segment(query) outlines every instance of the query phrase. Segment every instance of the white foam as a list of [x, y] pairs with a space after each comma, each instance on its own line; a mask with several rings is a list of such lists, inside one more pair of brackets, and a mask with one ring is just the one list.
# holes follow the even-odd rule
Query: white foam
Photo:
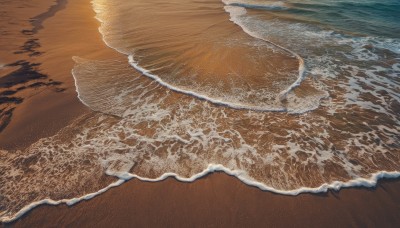
[[331, 183], [326, 183], [318, 187], [313, 188], [307, 187], [303, 187], [292, 190], [279, 190], [256, 181], [248, 176], [245, 171], [239, 170], [231, 170], [219, 164], [209, 164], [206, 169], [188, 178], [182, 177], [178, 174], [174, 173], [165, 173], [157, 178], [149, 178], [143, 177], [129, 173], [114, 173], [108, 172], [107, 175], [118, 176], [119, 180], [100, 190], [83, 196], [70, 199], [57, 200], [57, 201], [50, 199], [46, 199], [34, 202], [24, 207], [13, 216], [1, 216], [0, 221], [6, 223], [13, 222], [29, 211], [43, 204], [52, 205], [66, 204], [70, 206], [85, 200], [89, 200], [99, 195], [132, 179], [136, 179], [147, 182], [159, 182], [172, 177], [181, 182], [193, 182], [209, 174], [217, 172], [223, 172], [229, 175], [237, 178], [247, 185], [256, 187], [261, 190], [289, 196], [294, 196], [305, 193], [325, 193], [331, 190], [337, 191], [343, 188], [360, 187], [366, 187], [368, 188], [375, 187], [380, 179], [388, 178], [392, 179], [400, 177], [400, 172], [392, 172], [382, 171], [371, 174], [369, 178], [356, 178], [345, 182], [341, 181], [335, 181]]
[[[335, 181], [331, 183], [326, 183], [318, 187], [313, 188], [311, 187], [302, 187], [297, 189], [291, 190], [282, 190], [271, 187], [264, 184], [256, 181], [252, 178], [248, 176], [246, 172], [242, 170], [232, 170], [223, 166], [219, 164], [209, 164], [207, 168], [201, 172], [194, 175], [188, 178], [182, 177], [175, 173], [166, 173], [159, 177], [154, 179], [142, 177], [133, 174], [127, 173], [121, 174], [117, 176], [123, 180], [129, 180], [134, 178], [138, 179], [142, 181], [154, 182], [158, 182], [166, 179], [172, 177], [180, 181], [185, 182], [193, 182], [211, 173], [218, 172], [223, 172], [229, 175], [234, 176], [249, 186], [253, 186], [265, 191], [286, 195], [295, 196], [304, 193], [325, 193], [331, 190], [337, 191], [343, 188], [358, 187], [368, 187], [368, 188], [376, 186], [379, 180], [385, 178], [400, 178], [400, 172], [392, 172], [382, 171], [375, 173], [371, 174], [369, 178], [363, 178], [359, 177], [345, 182], [341, 181]], [[109, 175], [113, 175], [112, 173], [108, 173]]]
[[[281, 108], [252, 106], [244, 104], [228, 102], [229, 101], [213, 98], [206, 95], [198, 93], [191, 90], [186, 90], [182, 88], [172, 85], [166, 82], [156, 75], [153, 74], [148, 70], [140, 66], [134, 59], [134, 55], [129, 55], [128, 59], [132, 67], [133, 67], [144, 75], [156, 81], [160, 84], [172, 90], [205, 100], [215, 104], [222, 105], [236, 109], [244, 109], [256, 111], [282, 112], [286, 112], [300, 114], [311, 110], [306, 108], [308, 107], [302, 106], [297, 109], [290, 109], [282, 107]], [[287, 94], [293, 89], [298, 86], [299, 86], [301, 82], [304, 78], [304, 62], [301, 58], [300, 65], [301, 75], [291, 86], [280, 93], [280, 99], [282, 100], [286, 99]], [[312, 108], [314, 109], [319, 106]]]
[[[38, 200], [49, 196], [42, 186], [45, 179], [47, 185], [56, 185], [63, 181], [62, 192], [69, 183], [67, 193], [75, 192], [76, 177], [82, 175], [91, 180], [101, 170], [120, 179], [115, 186], [133, 178], [155, 182], [172, 176], [180, 181], [191, 182], [209, 173], [220, 171], [236, 177], [244, 183], [264, 190], [286, 195], [295, 195], [303, 193], [317, 193], [349, 187], [374, 187], [380, 178], [400, 178], [397, 152], [399, 125], [398, 114], [390, 110], [390, 102], [399, 101], [398, 91], [398, 81], [394, 80], [399, 75], [400, 63], [392, 63], [386, 68], [381, 65], [374, 66], [377, 56], [372, 48], [370, 54], [359, 42], [371, 39], [349, 39], [328, 32], [308, 30], [301, 34], [308, 38], [294, 43], [298, 37], [294, 35], [285, 40], [288, 49], [307, 57], [307, 67], [311, 75], [319, 75], [337, 97], [323, 103], [321, 110], [303, 115], [286, 115], [238, 110], [214, 106], [202, 100], [169, 92], [168, 86], [158, 86], [161, 82], [147, 70], [135, 65], [134, 56], [127, 53], [131, 65], [142, 73], [148, 73], [147, 77], [141, 77], [130, 66], [125, 67], [131, 71], [120, 73], [122, 63], [107, 71], [114, 63], [107, 65], [106, 61], [92, 61], [74, 58], [80, 68], [74, 68], [73, 74], [79, 99], [93, 110], [101, 111], [93, 119], [75, 127], [82, 130], [70, 140], [70, 134], [61, 134], [54, 138], [44, 139], [32, 146], [29, 150], [18, 153], [0, 152], [6, 159], [0, 161], [0, 166], [6, 169], [2, 189], [10, 203], [0, 217], [0, 221], [12, 221], [39, 204], [72, 204], [95, 196], [107, 190], [110, 186], [94, 193], [72, 199], [56, 201], [50, 199]], [[26, 176], [24, 180], [17, 182], [7, 182], [24, 172], [21, 167], [11, 165], [13, 161], [37, 154], [45, 162], [34, 164], [33, 176]], [[330, 47], [332, 51], [337, 44], [349, 54], [313, 55], [314, 47]], [[266, 31], [280, 33], [277, 37], [289, 36], [287, 32], [297, 33], [307, 29], [301, 24], [290, 24], [282, 29], [282, 33], [273, 28]], [[38, 194], [37, 201], [19, 210], [24, 204], [15, 206], [15, 202], [30, 203], [29, 199], [17, 199], [16, 189], [30, 193]], [[56, 172], [64, 169], [71, 164], [75, 170], [62, 177], [50, 175], [45, 169]], [[234, 17], [246, 17], [246, 8], [227, 6]], [[90, 150], [90, 165], [81, 170], [84, 156]], [[355, 61], [353, 66], [343, 66], [345, 60]], [[306, 109], [318, 106], [318, 102], [311, 102]], [[119, 81], [118, 86], [110, 85], [110, 81]], [[163, 104], [169, 94], [174, 98]], [[255, 128], [242, 130], [244, 124]], [[365, 60], [371, 61], [369, 66], [363, 66]], [[385, 91], [387, 95], [382, 96], [377, 91]], [[303, 82], [308, 84], [311, 77], [307, 77]], [[351, 123], [355, 128], [342, 127]], [[115, 119], [102, 113], [116, 115]], [[397, 45], [388, 45], [395, 51]], [[335, 62], [335, 58], [344, 61], [341, 63]], [[154, 78], [156, 84], [146, 78]], [[373, 99], [363, 96], [368, 93]], [[293, 98], [291, 92], [286, 99]], [[157, 150], [163, 155], [152, 153]], [[374, 89], [362, 88], [366, 85]], [[338, 94], [337, 88], [344, 90]], [[83, 79], [86, 83], [77, 83]], [[61, 142], [66, 137], [68, 142]], [[266, 26], [272, 27], [269, 21]], [[191, 91], [182, 90], [186, 94]], [[8, 215], [18, 210], [16, 214]]]
[[[82, 97], [79, 92], [79, 87], [78, 82], [74, 74], [74, 69], [71, 70], [71, 75], [73, 76], [74, 80], [75, 90], [77, 94], [77, 98], [79, 99], [81, 103], [90, 108], [90, 106], [86, 103]], [[75, 62], [79, 62], [79, 57], [75, 56], [73, 56], [72, 59]]]
[[[237, 101], [232, 102], [221, 97], [212, 97], [208, 94], [177, 86], [167, 82], [157, 75], [153, 74], [150, 70], [143, 67], [136, 61], [133, 53], [130, 53], [111, 44], [107, 41], [103, 27], [106, 22], [102, 20], [100, 15], [95, 18], [103, 24], [99, 29], [105, 44], [111, 48], [119, 52], [128, 56], [128, 61], [131, 65], [133, 67], [144, 75], [156, 81], [160, 84], [172, 90], [192, 96], [201, 99], [206, 100], [212, 103], [225, 106], [236, 109], [242, 109], [267, 112], [286, 112], [294, 114], [301, 114], [318, 108], [319, 100], [327, 96], [325, 95], [317, 98], [317, 103], [312, 99], [313, 105], [303, 106], [295, 104], [292, 109], [290, 101], [286, 105], [266, 106], [253, 105]], [[304, 59], [299, 55], [291, 50], [270, 41], [249, 30], [244, 26], [240, 24], [238, 17], [247, 13], [246, 12], [245, 8], [233, 6], [225, 6], [225, 10], [231, 14], [231, 21], [241, 26], [244, 31], [254, 38], [262, 40], [272, 45], [297, 58], [299, 62], [298, 72], [298, 76], [295, 82], [294, 82], [288, 87], [280, 92], [277, 97], [277, 103], [287, 101], [287, 96], [290, 92], [301, 84], [305, 77], [305, 66]], [[104, 10], [102, 5], [95, 1], [91, 1], [96, 14], [102, 14]], [[271, 3], [272, 5], [279, 3]]]
[[290, 8], [288, 7], [290, 6], [286, 3], [282, 1], [267, 1], [243, 0], [222, 0], [224, 4], [232, 6], [236, 6], [248, 8], [262, 9], [271, 10], [282, 10]]
[[259, 34], [255, 32], [250, 30], [242, 21], [241, 17], [244, 15], [245, 10], [243, 7], [235, 6], [231, 6], [229, 5], [224, 7], [225, 11], [229, 13], [230, 13], [231, 18], [230, 20], [241, 27], [243, 30], [245, 32], [251, 36], [255, 38], [263, 40], [268, 43], [294, 56], [298, 59], [299, 63], [299, 66], [298, 71], [299, 71], [297, 80], [287, 88], [279, 93], [279, 98], [281, 101], [286, 100], [288, 93], [301, 84], [305, 77], [305, 64], [304, 60], [300, 55], [293, 51], [280, 45], [270, 41], [266, 39]]
[[119, 180], [100, 190], [96, 192], [85, 195], [80, 197], [69, 199], [55, 200], [49, 199], [45, 199], [38, 201], [32, 203], [22, 208], [22, 209], [12, 216], [1, 216], [0, 218], [0, 222], [7, 223], [9, 223], [15, 221], [25, 214], [26, 213], [35, 208], [38, 206], [46, 204], [47, 205], [57, 205], [64, 204], [64, 203], [70, 206], [84, 200], [89, 200], [95, 197], [96, 196], [101, 194], [112, 188], [120, 185], [124, 183], [126, 181], [122, 179]]

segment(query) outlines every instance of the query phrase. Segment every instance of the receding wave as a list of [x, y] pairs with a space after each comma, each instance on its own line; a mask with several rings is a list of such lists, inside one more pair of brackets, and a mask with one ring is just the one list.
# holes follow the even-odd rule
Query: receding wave
[[[213, 14], [198, 15], [198, 11], [186, 11], [172, 3], [163, 5], [165, 9], [161, 10], [163, 19], [154, 24], [150, 23], [149, 27], [144, 28], [139, 24], [132, 23], [128, 26], [118, 27], [120, 20], [119, 15], [112, 14], [113, 9], [118, 12], [122, 10], [119, 3], [105, 4], [94, 3], [94, 7], [102, 24], [101, 31], [107, 44], [111, 47], [129, 56], [129, 63], [144, 74], [170, 89], [209, 101], [213, 103], [239, 109], [247, 109], [261, 111], [277, 111], [293, 113], [303, 113], [317, 108], [320, 99], [326, 96], [322, 91], [310, 93], [305, 96], [287, 96], [292, 90], [300, 85], [305, 76], [305, 64], [303, 58], [296, 52], [268, 40], [249, 30], [234, 9], [240, 8], [226, 5], [225, 10], [230, 13], [231, 20], [242, 27], [248, 35], [237, 30], [234, 25], [229, 22], [221, 9], [221, 5], [217, 4], [218, 8], [210, 10]], [[150, 10], [161, 11], [154, 3], [134, 2], [131, 7], [138, 10], [134, 15], [141, 18], [146, 17], [151, 22]], [[180, 21], [183, 16], [193, 16], [192, 20], [185, 22]], [[135, 39], [132, 43], [126, 43], [121, 39]], [[200, 9], [203, 4], [209, 6], [205, 3], [198, 3]], [[103, 17], [107, 17], [107, 23], [104, 22]], [[145, 5], [146, 10], [139, 10]], [[129, 18], [135, 22], [135, 18]], [[233, 30], [227, 30], [228, 26]]]
[[[378, 114], [379, 110], [357, 108], [339, 107], [324, 103], [322, 110], [298, 116], [279, 113], [263, 113], [229, 108], [210, 104], [206, 101], [172, 91], [154, 81], [144, 77], [123, 61], [118, 60], [100, 61], [87, 60], [75, 57], [76, 65], [73, 71], [80, 99], [93, 110], [101, 111], [82, 117], [53, 137], [42, 139], [25, 150], [13, 152], [2, 151], [1, 168], [3, 174], [0, 178], [3, 204], [7, 210], [2, 212], [2, 220], [6, 221], [41, 203], [55, 204], [64, 202], [73, 203], [93, 196], [123, 182], [105, 181], [105, 175], [114, 176], [122, 180], [137, 178], [148, 181], [157, 181], [172, 175], [183, 181], [192, 181], [209, 172], [222, 171], [235, 176], [247, 184], [278, 193], [294, 195], [304, 192], [318, 192], [353, 186], [373, 186], [380, 177], [397, 177], [399, 168], [398, 145], [399, 124], [388, 115], [375, 124], [372, 117]], [[349, 121], [353, 126], [347, 128]]]
[[[244, 21], [247, 19], [240, 18], [247, 13], [246, 12], [245, 8], [237, 7], [237, 3], [234, 4], [228, 1], [223, 1], [230, 6], [224, 6], [225, 10], [230, 13], [231, 19], [234, 23], [242, 27], [243, 30], [250, 35], [256, 38], [263, 40], [268, 43], [294, 56], [298, 59], [299, 63], [299, 67], [298, 71], [299, 71], [297, 80], [287, 88], [279, 93], [279, 99], [282, 101], [287, 99], [287, 94], [295, 88], [301, 84], [304, 79], [305, 75], [305, 64], [304, 60], [300, 55], [293, 51], [270, 41], [261, 36], [260, 34], [248, 27]], [[253, 6], [256, 7], [258, 6]]]

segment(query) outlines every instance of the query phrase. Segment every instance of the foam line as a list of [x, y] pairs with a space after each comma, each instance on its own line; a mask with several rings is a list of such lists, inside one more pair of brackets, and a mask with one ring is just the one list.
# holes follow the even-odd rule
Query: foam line
[[232, 170], [223, 166], [219, 164], [210, 164], [205, 170], [188, 178], [182, 177], [175, 173], [165, 173], [159, 177], [154, 179], [141, 177], [133, 174], [127, 173], [115, 173], [117, 174], [106, 173], [109, 175], [114, 175], [124, 180], [129, 180], [134, 178], [138, 179], [142, 181], [151, 182], [158, 182], [166, 179], [172, 177], [182, 182], [193, 182], [211, 173], [218, 172], [223, 172], [231, 176], [234, 176], [247, 185], [256, 187], [261, 190], [289, 196], [295, 196], [304, 193], [325, 193], [331, 190], [337, 191], [343, 188], [358, 187], [375, 187], [380, 179], [387, 178], [393, 179], [400, 177], [400, 172], [394, 172], [382, 171], [375, 173], [371, 174], [370, 178], [358, 178], [350, 180], [345, 182], [341, 181], [335, 181], [331, 183], [325, 183], [318, 187], [313, 188], [307, 187], [302, 187], [297, 189], [291, 190], [284, 190], [276, 189], [272, 187], [266, 185], [260, 182], [255, 181], [248, 177], [245, 171], [239, 170]]
[[[153, 74], [148, 70], [142, 67], [134, 60], [134, 56], [132, 55], [128, 55], [129, 64], [141, 73], [146, 76], [156, 81], [163, 86], [167, 87], [169, 89], [173, 90], [173, 91], [185, 94], [201, 99], [205, 100], [218, 105], [221, 105], [236, 109], [242, 109], [258, 111], [282, 112], [286, 111], [286, 109], [284, 108], [266, 108], [257, 106], [253, 106], [241, 104], [234, 103], [217, 99], [210, 97], [207, 96], [203, 94], [200, 94], [190, 90], [186, 90], [170, 84], [164, 81], [159, 77], [158, 76]], [[304, 110], [304, 112], [308, 111], [309, 110]]]
[[126, 181], [121, 179], [100, 190], [96, 192], [92, 193], [76, 198], [59, 200], [45, 199], [38, 201], [32, 203], [24, 207], [13, 216], [4, 216], [0, 217], [0, 222], [7, 223], [13, 222], [14, 221], [18, 219], [26, 213], [35, 208], [38, 206], [46, 204], [47, 205], [59, 205], [64, 203], [70, 206], [75, 204], [83, 200], [89, 200], [96, 196], [101, 194], [112, 188], [120, 185]]
[[[98, 30], [102, 35], [102, 39], [105, 44], [109, 47], [115, 50], [120, 53], [128, 56], [128, 60], [129, 64], [144, 75], [156, 81], [160, 84], [174, 91], [185, 94], [214, 103], [214, 104], [226, 106], [234, 109], [245, 110], [249, 110], [265, 112], [288, 112], [294, 114], [301, 114], [307, 112], [311, 110], [305, 109], [306, 110], [289, 111], [284, 107], [280, 108], [264, 107], [242, 104], [235, 103], [215, 98], [210, 97], [204, 94], [197, 93], [193, 91], [184, 89], [170, 84], [148, 70], [140, 66], [138, 62], [134, 60], [134, 55], [125, 51], [119, 49], [108, 43], [104, 35], [103, 34], [101, 26]], [[286, 100], [287, 94], [295, 88], [299, 86], [304, 79], [305, 71], [305, 64], [303, 58], [295, 52], [288, 49], [263, 38], [258, 36], [245, 28], [232, 19], [232, 14], [231, 16], [231, 21], [238, 25], [242, 28], [244, 32], [255, 38], [260, 39], [294, 56], [298, 59], [299, 63], [299, 75], [297, 79], [294, 83], [284, 90], [279, 93], [278, 97], [281, 102]], [[101, 9], [96, 5], [95, 0], [90, 3], [92, 3], [94, 11], [98, 14], [101, 13]], [[102, 24], [105, 22], [98, 16], [94, 17]], [[242, 8], [241, 6], [236, 8]], [[226, 8], [224, 9], [228, 12]]]
[[[233, 103], [211, 98], [205, 95], [199, 94], [189, 90], [185, 90], [178, 87], [176, 87], [165, 82], [162, 79], [155, 75], [150, 73], [147, 69], [140, 67], [134, 60], [132, 55], [128, 55], [128, 61], [131, 66], [144, 75], [152, 79], [161, 85], [170, 89], [174, 91], [196, 97], [210, 102], [215, 104], [222, 105], [237, 109], [242, 109], [258, 111], [282, 112], [286, 111], [284, 108], [280, 109], [279, 108], [275, 109], [266, 109], [261, 107], [253, 106], [238, 105]], [[74, 79], [75, 86], [78, 99], [86, 106], [92, 109], [92, 107], [84, 101], [79, 91], [79, 85], [73, 69], [71, 73]], [[73, 59], [76, 63], [78, 61], [78, 57], [73, 57]], [[304, 110], [305, 113], [310, 110]], [[100, 110], [93, 110], [96, 111], [102, 111]], [[301, 112], [295, 112], [300, 114]]]
[[331, 190], [337, 191], [343, 188], [358, 187], [366, 187], [368, 188], [375, 187], [380, 179], [387, 178], [393, 179], [400, 177], [400, 172], [393, 172], [381, 171], [370, 175], [370, 178], [357, 178], [345, 182], [341, 181], [335, 181], [331, 183], [326, 183], [314, 188], [304, 187], [292, 190], [279, 190], [256, 181], [248, 177], [245, 171], [229, 169], [219, 164], [209, 164], [207, 168], [201, 172], [194, 175], [188, 178], [182, 177], [175, 173], [166, 173], [155, 179], [142, 177], [137, 175], [124, 172], [125, 173], [117, 173], [105, 172], [109, 175], [118, 177], [119, 180], [100, 190], [80, 197], [69, 199], [65, 199], [56, 201], [51, 199], [46, 199], [34, 202], [26, 206], [18, 212], [12, 217], [5, 216], [0, 218], [0, 222], [8, 223], [13, 222], [32, 209], [40, 205], [46, 204], [49, 205], [57, 205], [65, 203], [70, 206], [84, 200], [89, 200], [101, 194], [114, 187], [121, 185], [127, 181], [133, 179], [137, 179], [146, 182], [159, 182], [171, 177], [172, 177], [179, 181], [189, 183], [193, 182], [211, 173], [218, 172], [223, 172], [231, 176], [234, 176], [247, 185], [256, 187], [263, 191], [266, 191], [284, 195], [293, 196], [305, 193], [325, 193]]
[[[264, 41], [288, 53], [292, 55], [297, 59], [298, 59], [299, 63], [298, 71], [299, 71], [297, 80], [287, 88], [279, 93], [279, 99], [282, 101], [286, 100], [287, 94], [295, 88], [299, 86], [304, 79], [305, 77], [305, 61], [300, 55], [293, 51], [280, 45], [266, 39], [256, 33], [251, 31], [244, 26], [237, 18], [237, 17], [242, 15], [246, 13], [246, 12], [245, 8], [237, 6], [232, 6], [228, 5], [224, 7], [224, 8], [226, 12], [230, 13], [231, 18], [230, 20], [234, 23], [241, 27], [243, 31], [253, 37]], [[222, 1], [226, 4], [227, 1]], [[236, 10], [235, 11], [232, 7], [236, 8]], [[238, 13], [237, 9], [238, 10], [239, 8], [240, 12]]]
[[[74, 67], [71, 71], [71, 73], [74, 79], [75, 88], [76, 94], [77, 92], [77, 97], [80, 101], [80, 102], [86, 106], [91, 109], [91, 108], [84, 100], [80, 94], [79, 91], [78, 81], [74, 73], [74, 69], [75, 69]], [[74, 62], [77, 62], [79, 58], [80, 57], [75, 56], [72, 57], [72, 58]], [[96, 111], [100, 111], [98, 110], [93, 110]]]

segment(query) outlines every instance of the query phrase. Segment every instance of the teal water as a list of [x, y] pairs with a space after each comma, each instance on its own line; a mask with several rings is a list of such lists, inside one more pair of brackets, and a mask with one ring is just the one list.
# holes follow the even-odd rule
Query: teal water
[[287, 13], [297, 15], [338, 29], [367, 35], [382, 36], [394, 38], [400, 38], [400, 0], [383, 0], [379, 1], [375, 0], [361, 0], [357, 1], [343, 0], [307, 0], [303, 1], [295, 0], [290, 0], [291, 6], [287, 11]]

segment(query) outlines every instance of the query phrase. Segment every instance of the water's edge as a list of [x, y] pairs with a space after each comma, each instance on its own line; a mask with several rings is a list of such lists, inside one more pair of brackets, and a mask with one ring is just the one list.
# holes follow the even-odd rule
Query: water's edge
[[0, 218], [0, 222], [5, 223], [10, 223], [15, 221], [31, 210], [41, 205], [52, 205], [52, 206], [64, 204], [71, 206], [84, 200], [89, 200], [107, 191], [112, 188], [119, 186], [132, 179], [137, 179], [146, 182], [159, 182], [171, 177], [176, 179], [178, 181], [189, 183], [193, 182], [214, 172], [222, 172], [226, 174], [237, 178], [247, 185], [258, 188], [263, 191], [289, 196], [295, 196], [308, 193], [315, 194], [328, 192], [330, 190], [338, 191], [344, 188], [360, 187], [371, 188], [376, 187], [380, 179], [391, 179], [400, 178], [400, 172], [393, 172], [381, 171], [373, 174], [368, 178], [359, 178], [347, 181], [348, 182], [336, 181], [329, 184], [327, 183], [315, 188], [303, 187], [293, 190], [280, 190], [265, 185], [265, 184], [248, 179], [246, 174], [242, 171], [236, 170], [231, 170], [219, 164], [210, 164], [207, 169], [203, 170], [203, 171], [188, 178], [182, 177], [175, 173], [165, 173], [161, 176], [154, 179], [142, 177], [129, 173], [123, 173], [113, 174], [107, 173], [107, 175], [115, 176], [119, 178], [117, 181], [98, 191], [83, 196], [70, 199], [54, 200], [50, 199], [46, 199], [34, 202], [26, 206], [13, 216], [12, 217], [6, 216]]
[[[114, 173], [105, 172], [107, 175], [117, 177], [118, 180], [104, 188], [92, 193], [75, 198], [58, 200], [46, 199], [34, 202], [26, 206], [12, 216], [0, 216], [0, 222], [5, 223], [14, 222], [31, 210], [41, 205], [57, 205], [62, 204], [73, 205], [84, 200], [89, 200], [105, 192], [114, 187], [121, 185], [127, 181], [133, 179], [137, 179], [146, 182], [159, 182], [171, 177], [179, 181], [187, 183], [191, 183], [212, 173], [217, 172], [222, 172], [228, 175], [236, 177], [245, 184], [250, 186], [259, 188], [260, 190], [289, 196], [295, 196], [301, 194], [312, 194], [325, 193], [331, 190], [337, 191], [344, 188], [352, 188], [357, 187], [372, 188], [376, 187], [380, 179], [393, 179], [400, 178], [400, 172], [396, 172], [380, 171], [372, 174], [367, 178], [358, 178], [346, 181], [334, 181], [330, 183], [325, 183], [316, 188], [303, 187], [292, 190], [284, 190], [276, 189], [254, 180], [248, 176], [246, 172], [239, 170], [231, 170], [219, 164], [209, 164], [208, 167], [201, 172], [189, 177], [182, 177], [175, 173], [165, 173], [159, 177], [154, 179], [142, 177], [128, 172]], [[220, 101], [214, 101], [207, 97], [202, 97], [197, 94], [190, 94], [190, 91], [179, 91], [179, 88], [171, 88], [171, 86], [165, 85], [162, 82], [157, 76], [153, 76], [135, 62], [133, 56], [123, 53], [128, 55], [129, 63], [137, 70], [148, 77], [152, 78], [161, 84], [175, 91], [188, 94], [218, 104], [240, 109], [251, 109], [259, 111], [268, 111], [254, 107], [234, 107], [234, 105]], [[299, 61], [299, 78], [286, 90], [281, 92], [280, 99], [285, 99], [286, 95], [293, 89], [300, 84], [304, 77], [305, 68], [303, 59], [298, 55], [290, 50], [273, 43], [271, 44], [294, 55]], [[77, 80], [72, 69], [72, 75], [75, 81], [76, 91], [79, 99], [82, 103], [90, 108], [80, 97]], [[111, 48], [103, 38], [104, 43]], [[267, 110], [270, 111], [281, 111], [279, 110]], [[271, 43], [265, 39], [264, 41]]]
[[[326, 98], [326, 96], [321, 96], [317, 104], [311, 108], [300, 110], [290, 111], [284, 108], [263, 107], [230, 102], [208, 96], [205, 94], [195, 92], [190, 90], [186, 90], [177, 86], [168, 83], [157, 75], [153, 74], [148, 70], [140, 66], [138, 62], [135, 59], [133, 54], [124, 51], [112, 46], [105, 38], [102, 31], [102, 25], [104, 22], [99, 16], [94, 17], [99, 21], [101, 25], [98, 29], [99, 33], [102, 35], [102, 39], [105, 45], [121, 54], [126, 55], [128, 59], [128, 64], [145, 76], [155, 81], [161, 85], [173, 91], [191, 96], [200, 99], [205, 100], [211, 103], [228, 107], [240, 110], [248, 110], [264, 112], [285, 112], [291, 114], [303, 114], [314, 110], [318, 108], [322, 99]], [[306, 65], [304, 59], [297, 53], [287, 48], [261, 37], [247, 29], [238, 21], [236, 17], [241, 15], [233, 11], [232, 7], [238, 7], [230, 4], [223, 0], [224, 8], [225, 12], [230, 14], [231, 21], [238, 26], [247, 34], [252, 37], [263, 41], [285, 52], [294, 57], [298, 60], [298, 76], [294, 82], [278, 94], [277, 99], [281, 102], [285, 102], [289, 93], [299, 86], [306, 79]], [[98, 8], [93, 0], [91, 0], [92, 6], [95, 13], [98, 14], [102, 12], [102, 10]]]

